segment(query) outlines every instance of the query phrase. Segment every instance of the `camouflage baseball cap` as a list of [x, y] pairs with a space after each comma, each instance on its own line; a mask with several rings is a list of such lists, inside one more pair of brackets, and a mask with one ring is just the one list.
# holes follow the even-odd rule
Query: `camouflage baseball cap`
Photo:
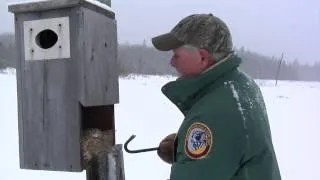
[[168, 33], [163, 34], [152, 38], [152, 42], [155, 48], [161, 51], [166, 51], [174, 49], [179, 47], [185, 44], [190, 44], [195, 46], [199, 48], [203, 48], [207, 50], [212, 53], [228, 53], [232, 51], [232, 40], [230, 32], [226, 24], [220, 19], [216, 17], [210, 13], [211, 14], [193, 14], [188, 16], [183, 19]]

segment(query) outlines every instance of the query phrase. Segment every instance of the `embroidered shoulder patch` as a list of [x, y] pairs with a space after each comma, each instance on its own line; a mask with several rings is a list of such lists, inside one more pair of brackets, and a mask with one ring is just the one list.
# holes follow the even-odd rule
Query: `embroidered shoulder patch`
[[188, 130], [186, 135], [184, 148], [185, 150], [186, 155], [192, 159], [201, 159], [207, 156], [209, 153], [212, 147], [212, 142], [213, 136], [212, 138], [212, 133], [209, 127], [202, 123], [196, 122], [191, 125]]

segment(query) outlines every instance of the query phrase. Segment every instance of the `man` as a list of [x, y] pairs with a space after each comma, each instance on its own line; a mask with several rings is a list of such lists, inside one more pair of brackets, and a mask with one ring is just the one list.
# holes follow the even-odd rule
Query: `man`
[[224, 22], [211, 14], [193, 14], [183, 19], [168, 33], [153, 38], [152, 42], [155, 48], [161, 51], [167, 51], [172, 50], [174, 54], [171, 60], [171, 64], [181, 76], [177, 80], [170, 82], [163, 86], [162, 91], [181, 111], [185, 117], [177, 133], [170, 134], [160, 142], [158, 154], [161, 159], [171, 164], [170, 180], [210, 180], [280, 180], [281, 178], [272, 140], [268, 119], [263, 97], [258, 86], [253, 80], [238, 69], [241, 59], [233, 53], [231, 36], [228, 28]]

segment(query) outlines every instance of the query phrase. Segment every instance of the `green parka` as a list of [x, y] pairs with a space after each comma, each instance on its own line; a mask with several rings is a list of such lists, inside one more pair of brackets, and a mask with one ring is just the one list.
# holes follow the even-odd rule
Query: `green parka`
[[168, 83], [162, 87], [162, 91], [166, 97], [179, 108], [185, 117], [177, 133], [175, 144], [174, 160], [172, 165], [170, 179], [177, 180], [280, 180], [281, 178], [276, 156], [274, 149], [264, 100], [259, 88], [255, 81], [238, 69], [242, 59], [235, 55], [231, 55], [213, 68], [197, 77], [181, 79], [176, 80]]

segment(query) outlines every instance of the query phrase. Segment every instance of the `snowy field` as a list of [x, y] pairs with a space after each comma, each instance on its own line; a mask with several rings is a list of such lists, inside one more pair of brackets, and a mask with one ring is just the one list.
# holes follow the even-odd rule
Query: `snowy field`
[[[320, 83], [310, 82], [295, 82], [281, 81], [276, 88], [273, 81], [265, 81], [257, 80], [261, 88], [267, 104], [267, 108], [269, 115], [275, 149], [277, 154], [282, 176], [284, 180], [320, 180], [319, 170], [320, 154], [320, 121], [318, 113], [320, 112]], [[176, 131], [182, 119], [182, 115], [174, 105], [169, 102], [160, 91], [161, 86], [170, 80], [174, 80], [174, 77], [146, 76], [138, 76], [140, 77], [120, 78], [120, 104], [116, 104], [116, 133], [117, 143], [122, 144], [133, 134], [137, 135], [130, 146], [131, 149], [151, 147], [157, 146], [160, 140], [169, 133]], [[17, 104], [16, 93], [16, 81], [14, 73], [4, 74], [0, 74], [0, 122], [2, 129], [0, 132], [0, 162], [0, 180], [85, 180], [85, 172], [79, 173], [55, 172], [24, 170], [19, 169]], [[166, 180], [169, 176], [170, 167], [159, 159], [155, 152], [151, 152], [139, 154], [128, 154], [124, 151], [125, 161], [126, 180]]]

